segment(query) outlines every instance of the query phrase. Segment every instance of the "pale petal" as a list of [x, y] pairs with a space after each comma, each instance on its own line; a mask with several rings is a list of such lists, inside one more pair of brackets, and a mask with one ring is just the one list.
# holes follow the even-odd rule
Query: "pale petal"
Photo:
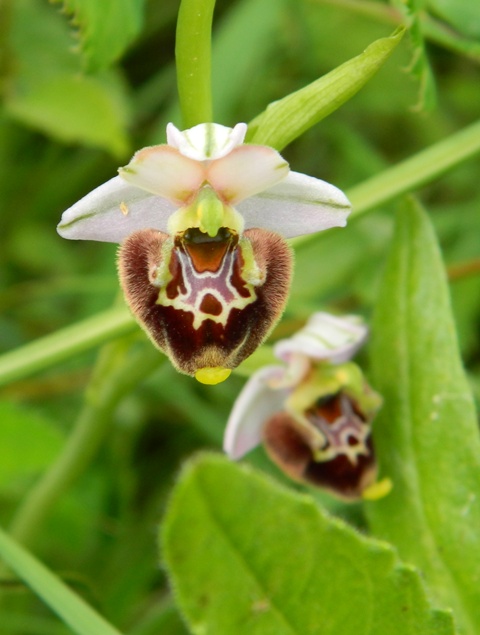
[[258, 371], [248, 380], [239, 396], [236, 400], [228, 420], [224, 436], [223, 449], [231, 459], [238, 459], [258, 445], [262, 439], [262, 430], [265, 423], [272, 414], [281, 410], [288, 392], [287, 390], [274, 390], [268, 386], [267, 382], [272, 379], [279, 378], [284, 374], [285, 368], [278, 366], [267, 366]]
[[277, 379], [272, 379], [269, 383], [270, 386], [275, 389], [284, 388], [292, 389], [299, 385], [308, 375], [312, 367], [310, 356], [299, 351], [289, 352], [289, 353], [283, 357], [276, 352], [277, 357], [287, 362], [288, 364], [281, 378]]
[[274, 347], [274, 354], [286, 362], [300, 354], [307, 356], [313, 360], [327, 360], [332, 363], [339, 364], [351, 359], [366, 340], [368, 335], [368, 329], [359, 316], [351, 316], [337, 317], [323, 312], [319, 312], [314, 314], [303, 328], [290, 338], [277, 342]]
[[237, 124], [233, 129], [217, 124], [210, 123], [200, 124], [194, 127], [184, 131], [179, 131], [171, 122], [167, 126], [167, 141], [169, 145], [179, 150], [183, 155], [199, 161], [212, 160], [220, 158], [226, 155], [234, 148], [242, 144], [247, 130], [247, 125], [244, 123]]
[[342, 227], [346, 225], [346, 220], [351, 208], [349, 201], [343, 192], [334, 186], [323, 181], [309, 176], [294, 172], [290, 172], [284, 180], [269, 189], [241, 202], [237, 207], [238, 211], [245, 217], [245, 229], [259, 227], [277, 232], [288, 238], [313, 233], [337, 226]]
[[207, 178], [212, 187], [230, 204], [234, 205], [243, 200], [270, 188], [287, 177], [289, 170], [288, 163], [282, 158], [280, 154], [271, 148], [264, 146], [244, 145], [232, 150], [228, 155], [214, 161], [207, 167]]
[[64, 212], [57, 228], [58, 233], [65, 238], [71, 239], [94, 240], [119, 243], [126, 237], [138, 229], [151, 228], [166, 232], [168, 218], [177, 208], [169, 201], [128, 184], [116, 176], [91, 192]]
[[119, 169], [119, 174], [124, 180], [137, 187], [167, 199], [180, 205], [190, 201], [202, 185], [205, 179], [205, 171], [203, 165], [197, 161], [182, 155], [178, 150], [166, 145], [161, 145], [144, 148], [138, 151], [127, 166]]

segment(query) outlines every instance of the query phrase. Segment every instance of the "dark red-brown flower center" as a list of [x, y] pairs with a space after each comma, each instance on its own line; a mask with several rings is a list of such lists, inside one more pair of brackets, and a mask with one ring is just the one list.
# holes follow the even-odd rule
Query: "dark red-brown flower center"
[[266, 336], [280, 315], [285, 303], [290, 283], [292, 263], [290, 250], [283, 238], [272, 232], [256, 229], [246, 231], [242, 237], [227, 228], [221, 228], [215, 237], [211, 237], [197, 229], [190, 229], [179, 234], [173, 239], [156, 230], [143, 230], [133, 233], [121, 246], [119, 254], [119, 273], [124, 292], [132, 311], [158, 347], [165, 351], [179, 370], [193, 375], [198, 369], [212, 367], [233, 368], [254, 351]]
[[285, 412], [277, 413], [268, 420], [263, 431], [266, 449], [273, 460], [291, 477], [327, 489], [345, 500], [354, 500], [359, 497], [364, 489], [374, 482], [376, 474], [376, 465], [370, 427], [349, 397], [342, 392], [320, 399], [304, 413], [314, 431], [320, 432], [324, 440], [322, 448], [314, 447], [314, 435], [291, 415]]

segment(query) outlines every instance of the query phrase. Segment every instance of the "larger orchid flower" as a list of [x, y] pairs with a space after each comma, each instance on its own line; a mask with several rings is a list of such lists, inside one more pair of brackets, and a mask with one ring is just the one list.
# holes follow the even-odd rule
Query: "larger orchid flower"
[[385, 492], [386, 481], [375, 489], [376, 465], [371, 434], [371, 422], [381, 403], [380, 397], [367, 384], [359, 367], [349, 360], [366, 339], [367, 329], [359, 319], [353, 316], [341, 318], [318, 312], [310, 319], [305, 328], [289, 339], [278, 341], [273, 351], [287, 365], [269, 366], [256, 372], [247, 383], [235, 404], [228, 422], [224, 439], [224, 449], [232, 459], [238, 459], [262, 442], [273, 461], [292, 478], [324, 488], [344, 500], [354, 500], [368, 492]]
[[129, 164], [115, 177], [99, 187], [64, 212], [58, 230], [61, 236], [71, 239], [87, 239], [122, 243], [119, 253], [119, 275], [126, 298], [134, 315], [157, 347], [169, 355], [177, 369], [207, 383], [220, 382], [263, 341], [282, 313], [290, 287], [292, 259], [286, 238], [344, 225], [351, 206], [344, 194], [334, 186], [317, 179], [290, 171], [288, 165], [278, 152], [269, 147], [243, 144], [247, 124], [238, 124], [232, 129], [215, 124], [202, 124], [181, 132], [170, 123], [167, 127], [167, 144], [144, 148], [136, 153]]

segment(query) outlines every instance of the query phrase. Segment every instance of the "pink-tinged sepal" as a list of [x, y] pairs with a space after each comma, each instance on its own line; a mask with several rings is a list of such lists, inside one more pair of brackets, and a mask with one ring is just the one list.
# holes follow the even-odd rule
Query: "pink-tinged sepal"
[[290, 285], [292, 262], [290, 248], [280, 236], [272, 232], [258, 229], [249, 230], [241, 237], [232, 229], [222, 228], [214, 238], [194, 227], [171, 238], [155, 230], [143, 230], [133, 234], [124, 241], [119, 252], [119, 270], [121, 283], [127, 300], [135, 316], [155, 344], [168, 355], [177, 369], [187, 374], [199, 376], [199, 371], [233, 369], [259, 346], [279, 318], [284, 307]]

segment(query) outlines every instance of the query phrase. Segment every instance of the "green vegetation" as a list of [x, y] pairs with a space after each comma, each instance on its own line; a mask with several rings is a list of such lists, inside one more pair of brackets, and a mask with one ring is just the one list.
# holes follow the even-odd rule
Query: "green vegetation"
[[[0, 90], [0, 216], [2, 244], [0, 255], [0, 635], [244, 635], [452, 635], [479, 634], [478, 585], [480, 578], [480, 450], [475, 402], [480, 398], [480, 4], [472, 1], [268, 0], [123, 0], [5, 0], [0, 3]], [[163, 142], [168, 121], [182, 129], [210, 120], [228, 126], [251, 121], [247, 141], [280, 149], [293, 170], [332, 182], [348, 194], [354, 210], [346, 227], [294, 239], [295, 273], [286, 313], [268, 341], [223, 383], [207, 387], [177, 372], [137, 326], [119, 294], [114, 244], [62, 240], [54, 230], [64, 210], [127, 164], [136, 149]], [[222, 431], [246, 376], [272, 360], [271, 343], [294, 333], [314, 311], [362, 314], [372, 331], [358, 362], [385, 402], [373, 426], [380, 476], [392, 479], [393, 490], [380, 500], [348, 504], [290, 481], [257, 448], [238, 465], [221, 456]]]

